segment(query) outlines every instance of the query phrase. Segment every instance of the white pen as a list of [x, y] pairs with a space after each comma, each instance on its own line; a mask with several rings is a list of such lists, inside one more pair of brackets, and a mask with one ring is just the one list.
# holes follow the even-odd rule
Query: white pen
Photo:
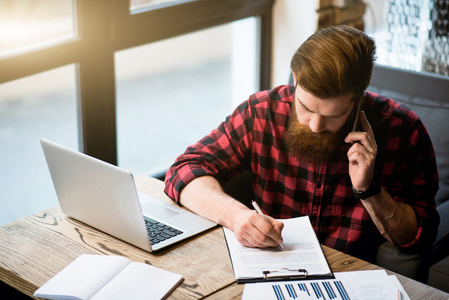
[[[271, 222], [268, 220], [261, 210], [257, 203], [253, 200], [252, 199], [252, 204], [257, 213], [263, 217], [267, 223], [271, 225], [272, 226]], [[281, 242], [280, 247], [284, 249], [284, 247], [282, 243]]]

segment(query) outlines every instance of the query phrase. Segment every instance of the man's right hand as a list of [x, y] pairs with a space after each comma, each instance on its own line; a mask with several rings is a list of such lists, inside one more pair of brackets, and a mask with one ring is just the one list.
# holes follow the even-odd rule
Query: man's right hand
[[279, 246], [283, 241], [281, 234], [284, 224], [276, 219], [266, 216], [269, 221], [270, 221], [271, 225], [267, 223], [265, 219], [254, 210], [251, 210], [243, 206], [234, 217], [234, 221], [231, 229], [233, 230], [237, 239], [243, 246], [250, 247], [258, 247], [262, 248]]

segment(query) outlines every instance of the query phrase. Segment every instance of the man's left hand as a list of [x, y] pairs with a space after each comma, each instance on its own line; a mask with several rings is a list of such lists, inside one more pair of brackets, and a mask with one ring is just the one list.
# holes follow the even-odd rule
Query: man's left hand
[[359, 132], [353, 132], [349, 133], [345, 140], [346, 143], [353, 143], [353, 146], [349, 149], [347, 154], [349, 162], [349, 174], [354, 188], [359, 191], [366, 191], [370, 186], [373, 178], [375, 161], [377, 154], [377, 146], [372, 129], [368, 121], [364, 112], [361, 112], [360, 119], [363, 131]]

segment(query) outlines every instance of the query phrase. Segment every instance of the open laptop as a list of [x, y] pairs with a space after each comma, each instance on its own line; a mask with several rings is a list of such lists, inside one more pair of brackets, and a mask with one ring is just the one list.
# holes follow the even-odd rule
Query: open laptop
[[[45, 139], [41, 139], [41, 144], [62, 211], [69, 216], [129, 243], [150, 252], [155, 251], [192, 236], [215, 226], [216, 224], [189, 211], [166, 203], [162, 200], [137, 192], [133, 176], [130, 172], [92, 157], [65, 147]], [[154, 231], [163, 231], [160, 234]]]

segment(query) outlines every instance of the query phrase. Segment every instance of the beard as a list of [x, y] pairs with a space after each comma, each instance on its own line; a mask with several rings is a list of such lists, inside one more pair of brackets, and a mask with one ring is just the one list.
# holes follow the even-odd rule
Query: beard
[[327, 132], [313, 133], [307, 125], [302, 124], [298, 122], [295, 106], [295, 104], [293, 104], [288, 127], [287, 136], [285, 141], [287, 149], [293, 156], [303, 159], [309, 162], [318, 163], [331, 161], [338, 153], [338, 151], [343, 142], [345, 134], [349, 133], [351, 116], [349, 117], [345, 124], [336, 132]]

